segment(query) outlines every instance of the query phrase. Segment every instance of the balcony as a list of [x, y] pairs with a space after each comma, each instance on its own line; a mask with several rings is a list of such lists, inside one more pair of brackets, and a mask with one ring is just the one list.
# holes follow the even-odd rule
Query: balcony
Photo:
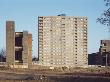
[[43, 17], [40, 17], [37, 19], [42, 20], [43, 20]]
[[39, 23], [43, 23], [43, 20], [39, 20]]
[[21, 46], [15, 46], [15, 51], [22, 51], [23, 49], [23, 47]]
[[39, 23], [39, 26], [43, 26], [43, 23]]

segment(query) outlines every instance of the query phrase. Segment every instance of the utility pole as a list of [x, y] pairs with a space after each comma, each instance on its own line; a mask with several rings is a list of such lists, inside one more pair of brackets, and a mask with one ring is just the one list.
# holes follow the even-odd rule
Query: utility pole
[[108, 65], [108, 54], [106, 52], [106, 68]]

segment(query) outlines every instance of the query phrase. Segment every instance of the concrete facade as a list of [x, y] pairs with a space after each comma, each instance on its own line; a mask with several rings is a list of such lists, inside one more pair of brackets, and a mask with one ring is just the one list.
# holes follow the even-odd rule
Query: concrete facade
[[110, 40], [101, 40], [100, 43], [100, 52], [104, 53], [105, 52], [110, 52]]
[[15, 32], [15, 26], [14, 21], [7, 21], [6, 24], [6, 61], [9, 66], [14, 66], [15, 68], [20, 67], [24, 67], [26, 68], [32, 65], [32, 34], [30, 34], [26, 31], [20, 32]]
[[32, 65], [32, 34], [28, 34], [28, 63], [29, 69]]
[[39, 16], [38, 19], [38, 37], [38, 44], [39, 64], [46, 66], [51, 66], [60, 67], [64, 66], [73, 67], [83, 67], [88, 65], [87, 45], [87, 29], [88, 25], [87, 22], [87, 17], [76, 17], [64, 16], [58, 15], [60, 16]]
[[15, 35], [15, 25], [14, 21], [7, 21], [6, 24], [6, 52], [7, 56], [6, 60], [7, 64], [12, 65], [14, 65], [15, 55], [15, 39], [14, 41]]
[[110, 66], [110, 40], [101, 40], [100, 43], [100, 47], [99, 51], [101, 55], [102, 59], [101, 64], [105, 66]]
[[29, 32], [25, 31], [23, 33], [23, 53], [22, 51], [23, 57], [23, 64], [26, 65], [28, 64], [28, 33]]

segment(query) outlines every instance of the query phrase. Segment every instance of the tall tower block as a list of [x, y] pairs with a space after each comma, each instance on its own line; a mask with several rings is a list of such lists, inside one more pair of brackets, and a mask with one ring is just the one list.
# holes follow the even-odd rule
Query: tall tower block
[[13, 65], [14, 64], [15, 56], [15, 25], [14, 21], [6, 21], [6, 52], [7, 56], [6, 57], [6, 61], [8, 65]]

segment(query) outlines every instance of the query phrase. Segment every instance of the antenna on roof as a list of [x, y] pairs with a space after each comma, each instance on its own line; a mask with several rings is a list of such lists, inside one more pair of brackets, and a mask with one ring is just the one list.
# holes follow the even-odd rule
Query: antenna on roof
[[66, 14], [60, 14], [57, 16], [66, 16]]

